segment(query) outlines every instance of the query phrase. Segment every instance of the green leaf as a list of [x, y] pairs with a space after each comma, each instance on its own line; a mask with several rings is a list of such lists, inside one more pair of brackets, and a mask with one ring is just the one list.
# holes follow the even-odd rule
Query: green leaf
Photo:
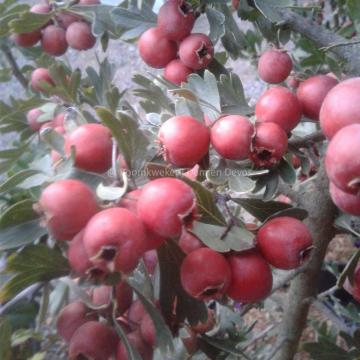
[[0, 229], [0, 252], [3, 251], [17, 248], [33, 243], [48, 231], [43, 227], [41, 227], [38, 220], [33, 221], [28, 222], [15, 226], [9, 227], [5, 229]]
[[356, 0], [347, 0], [346, 2], [348, 9], [348, 14], [353, 21], [356, 29], [358, 31], [360, 31], [360, 3]]
[[348, 262], [344, 269], [338, 278], [337, 282], [337, 286], [342, 288], [344, 284], [346, 279], [349, 278], [350, 283], [353, 284], [353, 276], [358, 263], [360, 258], [360, 249], [358, 249], [352, 256]]
[[16, 33], [27, 33], [39, 29], [49, 22], [53, 14], [52, 13], [42, 14], [30, 12], [22, 12], [19, 17], [11, 21], [10, 24], [11, 30]]
[[40, 135], [43, 141], [47, 143], [49, 146], [63, 157], [65, 157], [66, 156], [64, 148], [65, 141], [64, 137], [52, 128], [46, 128], [41, 131]]
[[34, 322], [38, 313], [39, 307], [38, 303], [34, 301], [30, 302], [27, 300], [21, 300], [5, 310], [3, 314], [6, 316], [11, 324], [12, 329], [26, 328], [31, 326]]
[[228, 180], [229, 187], [232, 191], [240, 193], [246, 193], [250, 192], [254, 190], [256, 184], [255, 181], [254, 181], [249, 178], [245, 176], [241, 176], [231, 175]]
[[33, 208], [35, 201], [30, 199], [25, 199], [14, 204], [9, 207], [1, 214], [0, 219], [0, 229], [2, 229], [13, 226], [33, 220], [40, 218]]
[[4, 271], [6, 273], [13, 273], [14, 275], [4, 284], [0, 290], [0, 304], [7, 301], [29, 286], [35, 283], [49, 281], [69, 274], [70, 270], [67, 260], [57, 248], [52, 249], [43, 244], [39, 244], [37, 245], [31, 245], [23, 249], [23, 250], [8, 257], [6, 267]]
[[206, 6], [206, 15], [209, 22], [210, 28], [210, 32], [209, 36], [214, 45], [215, 44], [216, 44], [219, 39], [225, 34], [225, 19], [226, 19], [223, 13], [213, 8], [208, 6], [207, 8]]
[[0, 185], [0, 193], [3, 193], [11, 190], [29, 178], [40, 173], [38, 170], [35, 170], [29, 169], [27, 170], [22, 170], [13, 175]]
[[42, 337], [40, 333], [35, 331], [32, 329], [20, 329], [15, 332], [12, 335], [11, 339], [12, 347], [14, 347], [22, 345], [28, 341], [31, 340], [35, 340], [40, 342], [42, 339]]
[[[169, 240], [157, 249], [160, 268], [160, 304], [163, 316], [170, 322], [174, 322], [174, 314], [175, 312], [176, 322], [184, 322], [186, 318], [190, 324], [194, 325], [200, 322], [205, 322], [207, 318], [207, 309], [205, 303], [202, 302], [193, 298], [185, 292], [181, 285], [180, 278], [180, 266], [185, 256], [185, 255], [176, 243], [176, 242]], [[174, 306], [176, 307], [174, 312]]]
[[271, 216], [279, 212], [285, 210], [293, 208], [291, 205], [280, 202], [272, 201], [264, 201], [260, 199], [254, 199], [234, 198], [231, 200], [243, 207], [246, 211], [259, 220], [263, 222]]
[[133, 288], [137, 295], [140, 301], [151, 318], [153, 322], [156, 332], [156, 344], [159, 348], [163, 354], [174, 351], [172, 335], [162, 316], [153, 304], [143, 295], [139, 289], [133, 287]]
[[274, 218], [279, 217], [287, 216], [296, 218], [297, 219], [302, 221], [307, 218], [308, 214], [308, 212], [304, 209], [299, 208], [295, 208], [291, 207], [292, 208], [285, 209], [275, 213], [268, 217], [266, 220], [267, 221]]
[[275, 23], [281, 22], [283, 20], [280, 12], [278, 11], [283, 7], [285, 7], [290, 5], [294, 2], [290, 0], [254, 0], [255, 5], [256, 7], [266, 18]]
[[353, 360], [355, 359], [352, 354], [349, 353], [345, 350], [337, 346], [334, 342], [327, 339], [322, 338], [319, 342], [308, 342], [303, 344], [303, 349], [310, 354], [313, 359], [320, 360], [327, 360], [331, 359], [342, 360]]
[[12, 329], [9, 321], [7, 317], [1, 315], [0, 320], [0, 359], [5, 360], [12, 360], [13, 356], [11, 346], [11, 337]]
[[296, 173], [294, 169], [290, 164], [289, 162], [282, 158], [277, 168], [279, 172], [280, 177], [282, 178], [285, 183], [293, 185], [296, 181]]
[[334, 223], [335, 227], [339, 228], [339, 229], [347, 231], [347, 232], [351, 233], [357, 237], [360, 237], [360, 232], [358, 231], [357, 230], [353, 221], [354, 217], [351, 216], [347, 214], [342, 214], [336, 218]]

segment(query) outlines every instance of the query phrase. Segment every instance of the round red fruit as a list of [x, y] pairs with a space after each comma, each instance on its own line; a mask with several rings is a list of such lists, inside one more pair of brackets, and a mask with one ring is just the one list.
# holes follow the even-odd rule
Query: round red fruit
[[269, 89], [260, 97], [256, 105], [255, 112], [258, 122], [271, 122], [276, 123], [288, 133], [297, 126], [301, 118], [302, 112], [301, 106], [295, 95], [288, 89], [284, 87], [278, 86]]
[[69, 12], [64, 11], [57, 14], [56, 15], [56, 19], [58, 23], [62, 28], [66, 30], [71, 24], [75, 22], [80, 20], [78, 16]]
[[83, 240], [85, 248], [90, 258], [90, 260], [97, 264], [106, 266], [109, 271], [113, 272], [115, 271], [127, 273], [134, 269], [145, 250], [145, 234], [143, 226], [139, 219], [132, 213], [126, 209], [118, 208], [108, 208], [100, 212], [91, 218], [85, 229]]
[[171, 61], [176, 58], [177, 52], [177, 46], [176, 42], [170, 40], [165, 37], [162, 33], [160, 29], [153, 27], [144, 32], [139, 39], [138, 43], [138, 47], [140, 56], [146, 64], [154, 68], [163, 68]]
[[262, 300], [270, 294], [272, 287], [272, 275], [270, 267], [264, 258], [255, 250], [248, 250], [237, 254], [231, 255], [228, 259], [231, 271], [231, 282], [227, 294], [231, 298], [236, 301], [244, 303], [250, 303]]
[[271, 167], [279, 162], [284, 155], [286, 154], [288, 146], [288, 140], [287, 136], [285, 132], [280, 126], [275, 123], [265, 122], [267, 123], [261, 123], [256, 125], [255, 130], [256, 131], [255, 136], [252, 141], [252, 149], [249, 156], [255, 165], [259, 167]]
[[30, 12], [40, 14], [46, 14], [50, 12], [51, 10], [51, 9], [50, 5], [44, 2], [45, 3], [39, 3], [34, 5], [30, 8]]
[[217, 152], [224, 158], [232, 160], [242, 160], [248, 157], [253, 135], [254, 137], [254, 127], [250, 121], [245, 117], [238, 115], [229, 115], [231, 116], [226, 116], [219, 119], [215, 122], [211, 129], [211, 143]]
[[31, 77], [31, 85], [34, 89], [38, 91], [43, 92], [46, 90], [43, 88], [41, 83], [47, 83], [47, 85], [51, 87], [55, 85], [51, 77], [49, 70], [45, 68], [37, 68], [32, 72]]
[[323, 101], [320, 112], [320, 122], [321, 128], [326, 137], [330, 139], [342, 128], [348, 125], [356, 123], [360, 123], [360, 77], [349, 79], [340, 83], [330, 90]]
[[193, 221], [196, 215], [196, 197], [194, 192], [191, 187], [182, 181], [174, 178], [160, 178], [150, 182], [144, 186], [143, 190], [138, 202], [138, 215], [147, 227], [156, 233], [164, 237], [172, 237], [180, 235], [183, 228], [191, 227]]
[[354, 124], [352, 125], [348, 125], [337, 132], [330, 142], [325, 155], [325, 165], [327, 174], [331, 182], [332, 182], [341, 190], [351, 194], [356, 194], [360, 195], [360, 159], [353, 154], [358, 154], [360, 150], [360, 124]]
[[67, 179], [57, 181], [46, 187], [41, 194], [37, 207], [41, 213], [45, 216], [48, 228], [54, 237], [58, 240], [71, 240], [86, 225], [89, 220], [98, 210], [96, 199], [91, 189], [84, 183], [78, 180]]
[[75, 166], [84, 170], [99, 173], [104, 173], [111, 167], [112, 157], [112, 142], [111, 133], [108, 128], [100, 124], [84, 124], [77, 128], [65, 138], [65, 151], [67, 155], [70, 155], [72, 146], [75, 146]]
[[132, 329], [136, 329], [140, 324], [143, 317], [145, 316], [146, 312], [140, 300], [135, 300], [131, 305], [128, 311], [128, 317], [129, 323]]
[[194, 71], [182, 63], [180, 59], [176, 59], [174, 60], [173, 60], [167, 64], [164, 70], [164, 74], [163, 75], [165, 79], [175, 84], [179, 85], [183, 82], [187, 82], [187, 77]]
[[347, 193], [338, 188], [336, 185], [331, 182], [330, 183], [329, 187], [331, 198], [335, 205], [342, 211], [351, 215], [358, 216], [360, 216], [360, 196]]
[[16, 45], [27, 48], [30, 47], [34, 46], [41, 38], [41, 34], [40, 30], [36, 30], [31, 32], [25, 33], [17, 33], [13, 34], [11, 38], [15, 43]]
[[140, 325], [140, 332], [142, 337], [151, 347], [155, 347], [156, 345], [156, 330], [153, 322], [152, 319], [149, 314], [145, 314], [145, 315], [142, 319]]
[[96, 43], [96, 39], [91, 31], [91, 27], [88, 23], [84, 22], [78, 21], [71, 23], [68, 27], [66, 31], [66, 40], [69, 46], [74, 49], [79, 50], [87, 50], [93, 47]]
[[179, 41], [183, 40], [187, 36], [189, 35], [194, 25], [195, 19], [194, 13], [191, 4], [190, 4], [183, 0], [168, 0], [161, 7], [159, 10], [157, 20], [157, 25], [166, 38], [170, 40]]
[[271, 84], [275, 84], [283, 82], [289, 75], [292, 69], [293, 64], [291, 59], [287, 52], [283, 50], [272, 49], [264, 52], [260, 57], [258, 65], [258, 72], [261, 79], [266, 82]]
[[65, 306], [61, 311], [58, 316], [56, 326], [58, 335], [60, 335], [65, 341], [69, 342], [77, 329], [81, 326], [87, 322], [92, 320], [96, 320], [96, 314], [86, 307], [84, 303], [80, 301], [75, 301]]
[[181, 265], [180, 273], [181, 283], [186, 292], [193, 297], [202, 300], [216, 299], [222, 296], [228, 289], [231, 279], [231, 273], [230, 268], [224, 256], [209, 248], [201, 248], [192, 252], [186, 256]]
[[196, 236], [189, 232], [185, 230], [183, 230], [179, 239], [178, 244], [181, 249], [187, 254], [191, 253], [191, 252], [200, 248], [204, 247], [204, 245], [201, 240], [199, 240]]
[[192, 69], [198, 70], [206, 68], [212, 60], [214, 55], [214, 48], [212, 43], [210, 39], [207, 35], [200, 33], [196, 33], [190, 35], [183, 40], [180, 45], [179, 50], [179, 57], [183, 64]]
[[67, 51], [68, 45], [65, 36], [65, 31], [63, 28], [53, 25], [49, 25], [43, 30], [41, 42], [42, 48], [46, 53], [54, 56], [58, 56], [62, 55]]
[[213, 329], [216, 323], [215, 314], [214, 310], [208, 309], [207, 320], [204, 322], [199, 322], [195, 325], [192, 325], [191, 328], [192, 331], [199, 334], [203, 334]]
[[300, 266], [308, 254], [308, 250], [310, 250], [312, 246], [312, 240], [311, 235], [307, 227], [300, 221], [294, 218], [285, 216], [283, 217], [278, 217], [268, 221], [259, 230], [257, 237], [257, 244], [262, 254], [271, 265], [277, 268], [286, 270], [296, 268]]
[[296, 93], [298, 99], [302, 107], [303, 114], [307, 117], [313, 120], [319, 120], [320, 109], [323, 102], [326, 96], [331, 89], [338, 84], [337, 80], [329, 76], [323, 75], [317, 75], [311, 77], [304, 81], [300, 83]]
[[151, 250], [149, 250], [144, 253], [143, 260], [146, 268], [149, 274], [153, 274], [158, 263], [157, 251], [153, 249]]
[[[127, 338], [132, 347], [137, 350], [137, 351], [143, 360], [152, 360], [153, 358], [153, 350], [150, 345], [145, 342], [142, 337], [139, 331], [135, 331], [127, 335]], [[127, 360], [129, 359], [128, 354], [126, 348], [122, 342], [120, 342], [118, 346], [116, 360]]]
[[37, 131], [42, 127], [43, 123], [44, 122], [38, 122], [37, 120], [43, 113], [40, 109], [36, 108], [31, 110], [27, 113], [27, 120], [30, 127], [33, 131]]
[[107, 360], [113, 356], [116, 351], [116, 349], [118, 342], [118, 338], [115, 331], [111, 328], [104, 324], [96, 321], [89, 321], [78, 328], [73, 335], [69, 344], [69, 360], [86, 359]]
[[184, 116], [175, 116], [163, 123], [159, 130], [158, 137], [165, 161], [169, 162], [174, 165], [180, 167], [192, 167], [202, 159], [208, 152], [210, 141], [210, 130], [203, 124], [192, 117], [183, 115]]

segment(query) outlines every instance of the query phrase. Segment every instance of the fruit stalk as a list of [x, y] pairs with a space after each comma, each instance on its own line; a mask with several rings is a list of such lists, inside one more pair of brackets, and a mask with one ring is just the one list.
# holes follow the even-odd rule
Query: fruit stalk
[[1, 49], [4, 54], [4, 55], [12, 69], [13, 74], [20, 83], [24, 88], [25, 89], [27, 89], [28, 85], [28, 81], [27, 80], [22, 73], [10, 49], [10, 48], [5, 45], [1, 47]]

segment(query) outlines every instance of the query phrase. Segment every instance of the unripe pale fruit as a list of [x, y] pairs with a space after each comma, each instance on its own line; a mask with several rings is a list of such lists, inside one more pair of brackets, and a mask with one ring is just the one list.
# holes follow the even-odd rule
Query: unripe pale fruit
[[80, 126], [67, 136], [65, 142], [65, 151], [67, 155], [70, 155], [72, 146], [75, 146], [75, 166], [84, 170], [99, 173], [104, 173], [111, 167], [112, 157], [112, 144], [111, 133], [109, 129], [103, 125], [99, 124], [95, 124], [85, 124]]
[[45, 91], [41, 84], [42, 82], [46, 83], [50, 86], [54, 86], [55, 85], [50, 75], [50, 73], [48, 69], [44, 68], [37, 68], [32, 72], [31, 77], [31, 86], [36, 90], [41, 92]]
[[78, 328], [73, 335], [69, 344], [69, 359], [72, 360], [85, 359], [108, 360], [115, 354], [118, 342], [118, 338], [115, 331], [113, 329], [102, 323], [94, 321], [89, 321]]
[[284, 155], [286, 154], [288, 146], [288, 140], [287, 136], [285, 132], [280, 126], [275, 123], [266, 122], [257, 124], [255, 128], [256, 134], [252, 141], [252, 149], [250, 153], [249, 157], [254, 164], [259, 167], [271, 167], [279, 162]]
[[229, 115], [231, 116], [226, 116], [219, 119], [215, 122], [211, 129], [211, 143], [217, 152], [224, 158], [232, 160], [242, 160], [248, 157], [253, 135], [254, 137], [254, 127], [250, 121], [245, 117], [238, 115]]
[[278, 86], [269, 89], [260, 97], [256, 105], [255, 112], [258, 122], [271, 122], [276, 123], [288, 133], [297, 126], [301, 118], [302, 112], [301, 106], [295, 95], [288, 89], [284, 87]]
[[183, 82], [186, 82], [189, 75], [194, 72], [194, 71], [182, 63], [180, 59], [175, 59], [168, 63], [165, 68], [163, 76], [167, 80], [178, 85], [179, 85]]
[[179, 41], [183, 40], [185, 37], [189, 35], [194, 25], [195, 18], [191, 4], [190, 4], [183, 0], [168, 0], [161, 7], [159, 10], [157, 20], [157, 25], [166, 38], [170, 40]]
[[164, 122], [160, 128], [158, 135], [158, 139], [162, 149], [164, 160], [178, 167], [192, 167], [202, 159], [208, 152], [210, 141], [210, 131], [204, 124], [199, 122], [193, 118], [194, 117], [182, 115], [184, 116], [175, 116]]
[[[142, 191], [141, 189], [137, 189], [128, 193], [118, 202], [118, 206], [127, 209], [137, 215], [137, 203]], [[144, 225], [145, 235], [146, 235], [145, 248], [146, 252], [148, 250], [155, 249], [162, 245], [166, 240], [166, 238], [162, 237]]]
[[179, 52], [179, 57], [183, 64], [192, 69], [198, 70], [206, 68], [212, 60], [214, 55], [214, 48], [212, 43], [210, 39], [207, 35], [200, 33], [195, 33], [197, 34], [192, 34], [187, 37], [180, 43]]
[[41, 41], [42, 48], [46, 53], [54, 56], [58, 56], [62, 55], [67, 51], [68, 45], [65, 36], [65, 31], [63, 28], [53, 25], [48, 25], [43, 31]]
[[140, 324], [143, 317], [145, 316], [146, 312], [140, 300], [135, 300], [131, 305], [128, 311], [128, 318], [129, 324], [132, 329], [137, 329]]
[[74, 49], [79, 50], [87, 50], [93, 47], [96, 43], [96, 39], [91, 31], [91, 27], [88, 23], [84, 22], [78, 21], [71, 23], [68, 27], [66, 31], [66, 40], [69, 46]]
[[300, 83], [299, 79], [294, 76], [289, 76], [289, 78], [287, 80], [287, 85], [294, 90], [298, 88]]
[[360, 158], [353, 155], [359, 153], [360, 149], [360, 124], [355, 124], [351, 125], [348, 125], [337, 132], [330, 142], [325, 155], [325, 166], [327, 174], [331, 182], [332, 182], [341, 190], [351, 194], [356, 194], [360, 195]]
[[60, 335], [65, 341], [69, 342], [77, 329], [84, 324], [89, 321], [94, 320], [97, 318], [96, 314], [86, 307], [84, 303], [80, 301], [75, 301], [65, 306], [61, 311], [58, 316], [56, 326], [58, 335]]
[[353, 284], [351, 284], [349, 278], [346, 278], [343, 288], [349, 293], [350, 293], [357, 302], [360, 302], [360, 266], [358, 265], [355, 270], [353, 276]]
[[145, 314], [145, 315], [142, 319], [140, 325], [140, 332], [142, 337], [151, 347], [155, 347], [156, 345], [156, 330], [153, 322], [149, 314]]
[[149, 274], [153, 274], [155, 270], [157, 263], [158, 263], [158, 259], [156, 250], [152, 249], [154, 250], [149, 250], [144, 253], [143, 258], [144, 263], [147, 270]]
[[[115, 295], [117, 306], [117, 310], [118, 314], [122, 314], [130, 307], [132, 303], [133, 293], [132, 288], [124, 281], [122, 281], [116, 286]], [[110, 306], [111, 302], [111, 297], [112, 287], [103, 285], [103, 286], [96, 287], [93, 291], [92, 296], [92, 303], [97, 306]]]
[[278, 217], [268, 221], [259, 230], [257, 236], [257, 244], [262, 254], [271, 265], [277, 268], [287, 270], [299, 267], [303, 262], [312, 246], [312, 240], [310, 232], [303, 222], [291, 217]]
[[319, 120], [319, 115], [321, 106], [326, 96], [331, 89], [338, 84], [337, 80], [329, 76], [323, 75], [317, 75], [311, 77], [304, 81], [300, 83], [296, 93], [298, 99], [302, 107], [303, 114], [307, 117], [313, 120]]
[[356, 123], [360, 124], [360, 77], [356, 77], [342, 82], [337, 85], [329, 91], [322, 104], [320, 112], [320, 125], [323, 132], [328, 139], [330, 139], [342, 128], [348, 125]]
[[75, 22], [80, 20], [79, 16], [76, 15], [69, 12], [64, 11], [56, 15], [56, 19], [58, 23], [62, 28], [66, 30], [71, 24]]
[[293, 64], [291, 59], [287, 52], [283, 50], [272, 49], [264, 52], [260, 57], [258, 65], [258, 72], [261, 79], [266, 82], [271, 84], [275, 84], [283, 82], [289, 75], [292, 69]]
[[231, 282], [227, 294], [231, 298], [236, 301], [244, 303], [250, 303], [262, 300], [270, 294], [272, 287], [272, 275], [270, 267], [264, 258], [256, 250], [248, 250], [229, 256], [228, 261], [231, 271]]
[[44, 2], [45, 3], [39, 3], [34, 5], [30, 8], [30, 12], [34, 13], [43, 14], [49, 13], [51, 10], [51, 9], [50, 5]]
[[116, 208], [108, 208], [100, 212], [91, 218], [85, 229], [83, 240], [85, 248], [92, 262], [101, 265], [105, 265], [109, 271], [113, 272], [115, 271], [127, 273], [134, 269], [145, 250], [145, 234], [143, 226], [139, 219], [132, 213], [126, 209]]
[[30, 127], [33, 131], [38, 131], [41, 127], [43, 124], [43, 122], [38, 122], [37, 120], [43, 113], [40, 109], [36, 108], [31, 110], [27, 113], [27, 120]]
[[[135, 331], [127, 335], [127, 338], [132, 347], [135, 348], [143, 360], [152, 360], [153, 356], [153, 350], [150, 345], [147, 344], [143, 339], [139, 331]], [[125, 347], [121, 341], [118, 346], [116, 360], [128, 360], [129, 358]]]
[[199, 240], [196, 236], [185, 230], [183, 230], [179, 239], [178, 244], [181, 249], [187, 254], [191, 253], [191, 252], [200, 248], [204, 247], [204, 245], [201, 240]]
[[36, 30], [31, 32], [25, 33], [17, 33], [13, 34], [11, 38], [16, 44], [16, 45], [27, 48], [30, 47], [34, 46], [41, 38], [41, 34], [40, 30]]
[[196, 197], [194, 192], [191, 187], [182, 181], [174, 178], [159, 178], [148, 183], [144, 187], [138, 202], [138, 215], [145, 225], [154, 232], [164, 237], [172, 237], [180, 235], [183, 227], [187, 228], [191, 226], [196, 214]]
[[219, 298], [227, 291], [231, 280], [231, 273], [230, 268], [224, 256], [209, 248], [201, 248], [192, 252], [186, 256], [181, 265], [180, 273], [181, 283], [186, 292], [193, 297], [202, 300], [207, 300]]
[[78, 180], [67, 179], [65, 180], [59, 180], [46, 187], [41, 194], [38, 205], [39, 211], [44, 214], [46, 220], [46, 224], [54, 237], [58, 240], [70, 240], [86, 225], [89, 220], [98, 210], [96, 199], [91, 189], [84, 183]]
[[176, 58], [177, 52], [177, 43], [166, 38], [158, 28], [154, 27], [144, 32], [139, 39], [138, 43], [138, 47], [140, 56], [146, 64], [154, 68], [163, 68], [171, 61]]
[[329, 187], [331, 198], [335, 205], [342, 211], [351, 215], [358, 216], [360, 216], [360, 196], [347, 193], [338, 188], [336, 185], [331, 182], [330, 181]]

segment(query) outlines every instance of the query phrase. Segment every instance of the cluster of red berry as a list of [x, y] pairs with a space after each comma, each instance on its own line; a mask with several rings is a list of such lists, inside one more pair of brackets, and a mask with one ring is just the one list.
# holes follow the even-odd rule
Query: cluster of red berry
[[196, 33], [190, 34], [193, 28], [196, 18], [192, 6], [184, 0], [168, 0], [159, 10], [157, 18], [157, 26], [149, 29], [143, 33], [138, 42], [139, 52], [141, 57], [145, 63], [154, 68], [164, 68], [164, 77], [168, 80], [176, 84], [186, 81], [188, 75], [197, 70], [206, 68], [213, 58], [214, 54], [214, 50], [213, 45], [209, 37], [201, 33]]
[[[93, 47], [96, 41], [96, 40], [91, 31], [91, 25], [86, 20], [75, 14], [65, 10], [55, 14], [52, 20], [49, 21], [43, 28], [26, 33], [17, 33], [12, 35], [13, 40], [18, 46], [25, 47], [31, 47], [35, 45], [40, 41], [43, 51], [48, 54], [54, 56], [59, 56], [64, 54], [67, 50], [69, 45], [72, 49], [83, 50], [87, 50]], [[30, 12], [34, 13], [43, 14], [51, 13], [53, 7], [47, 3], [39, 3], [31, 7]], [[99, 4], [99, 0], [79, 0], [79, 5], [94, 5]]]

